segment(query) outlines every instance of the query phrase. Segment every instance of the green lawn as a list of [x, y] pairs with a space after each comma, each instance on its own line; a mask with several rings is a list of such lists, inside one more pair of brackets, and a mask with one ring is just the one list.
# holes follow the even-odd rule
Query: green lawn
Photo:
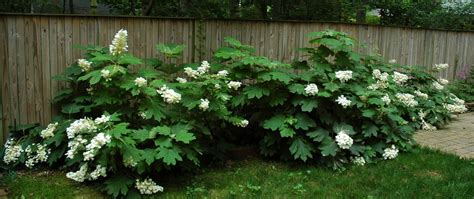
[[[204, 168], [195, 175], [187, 174], [174, 178], [161, 180], [161, 185], [165, 187], [165, 192], [156, 196], [156, 198], [286, 198], [444, 198], [474, 198], [474, 160], [462, 160], [455, 156], [425, 149], [418, 149], [414, 152], [402, 154], [396, 159], [362, 167], [353, 166], [342, 172], [337, 172], [315, 166], [255, 159], [235, 161], [229, 161], [222, 165]], [[81, 198], [92, 198], [105, 197], [95, 189], [93, 184], [86, 186], [74, 183], [64, 177], [64, 173], [58, 172], [29, 172], [15, 176], [8, 175], [1, 181], [9, 187], [10, 196], [19, 196], [23, 195], [27, 198], [71, 198], [75, 196]]]

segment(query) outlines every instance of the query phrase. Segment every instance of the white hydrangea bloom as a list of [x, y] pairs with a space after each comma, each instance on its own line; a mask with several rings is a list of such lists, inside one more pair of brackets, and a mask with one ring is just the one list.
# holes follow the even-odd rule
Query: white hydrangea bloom
[[68, 144], [68, 148], [69, 148], [67, 152], [66, 153], [66, 158], [71, 159], [75, 158], [74, 157], [78, 152], [80, 150], [84, 148], [86, 143], [88, 142], [87, 140], [82, 138], [82, 135], [78, 135], [71, 140], [69, 140]]
[[398, 155], [399, 150], [393, 145], [389, 148], [384, 149], [383, 158], [387, 160], [388, 159], [393, 159], [397, 157]]
[[87, 174], [88, 168], [87, 164], [83, 164], [78, 171], [74, 172], [68, 172], [66, 175], [66, 177], [75, 181], [80, 182], [84, 182], [88, 176]]
[[107, 177], [107, 168], [100, 165], [97, 165], [96, 169], [90, 173], [90, 175], [88, 179], [89, 180], [96, 180], [100, 177]]
[[123, 159], [124, 166], [128, 168], [132, 168], [136, 166], [137, 164], [137, 162], [131, 157], [127, 157]]
[[109, 70], [105, 69], [104, 69], [102, 70], [101, 71], [101, 75], [106, 81], [110, 81], [111, 79], [111, 72]]
[[385, 72], [383, 73], [378, 69], [374, 69], [372, 73], [374, 79], [375, 79], [383, 81], [388, 81], [389, 74]]
[[227, 70], [220, 70], [222, 71], [218, 71], [217, 75], [220, 77], [225, 77], [229, 74]]
[[338, 78], [342, 83], [346, 82], [351, 79], [352, 79], [353, 72], [349, 70], [345, 71], [337, 71], [335, 74], [336, 78]]
[[95, 132], [97, 131], [97, 127], [94, 122], [90, 119], [86, 117], [78, 120], [77, 120], [70, 124], [70, 125], [66, 130], [68, 139], [72, 139], [73, 138], [78, 134], [84, 132]]
[[348, 149], [352, 146], [353, 142], [353, 139], [342, 130], [342, 131], [339, 132], [335, 138], [337, 145], [338, 143], [339, 148], [344, 149]]
[[200, 99], [201, 103], [200, 101], [199, 107], [201, 110], [206, 111], [209, 107], [209, 100], [207, 99]]
[[164, 188], [163, 187], [158, 185], [153, 181], [149, 178], [145, 179], [146, 180], [141, 181], [137, 179], [136, 182], [135, 186], [140, 192], [140, 194], [145, 194], [149, 195], [154, 194], [158, 192], [163, 192]]
[[54, 136], [54, 132], [56, 128], [58, 125], [57, 121], [56, 123], [52, 123], [48, 124], [47, 128], [42, 130], [40, 133], [40, 136], [44, 139], [46, 139]]
[[447, 85], [449, 82], [449, 80], [443, 78], [439, 78], [438, 81], [441, 85]]
[[414, 96], [410, 94], [406, 93], [397, 93], [396, 96], [397, 99], [406, 106], [409, 107], [414, 107], [418, 105], [418, 102], [416, 101]]
[[137, 115], [139, 116], [143, 119], [146, 119], [147, 118], [147, 114], [145, 112], [141, 112]]
[[444, 86], [439, 83], [440, 82], [435, 81], [432, 83], [433, 87], [437, 90], [441, 90], [444, 89]]
[[197, 71], [199, 75], [203, 75], [203, 74], [208, 72], [210, 68], [210, 64], [206, 61], [204, 61], [206, 60], [202, 61], [200, 67], [198, 67], [196, 71]]
[[368, 89], [372, 90], [383, 89], [387, 88], [388, 87], [388, 83], [385, 81], [377, 80], [377, 82], [368, 86]]
[[467, 111], [468, 110], [464, 103], [465, 103], [465, 101], [461, 99], [460, 99], [455, 95], [451, 93], [449, 98], [455, 102], [452, 104], [444, 103], [443, 106], [446, 109], [451, 113], [463, 113]]
[[187, 68], [184, 68], [184, 73], [191, 78], [196, 78], [200, 76], [199, 72], [189, 67], [185, 67]]
[[[51, 149], [48, 149], [46, 144], [43, 145], [34, 143], [30, 145], [25, 149], [26, 155], [27, 160], [25, 162], [25, 166], [28, 168], [33, 168], [35, 164], [42, 162], [46, 162], [48, 158], [50, 153], [51, 153]], [[36, 150], [33, 150], [33, 148], [36, 148]]]
[[227, 84], [228, 88], [236, 90], [241, 87], [242, 83], [238, 81], [229, 81], [231, 82], [227, 82], [229, 83]]
[[393, 80], [399, 85], [403, 85], [407, 80], [408, 82], [409, 77], [406, 75], [402, 73], [397, 72], [395, 71], [392, 77], [393, 77]]
[[83, 153], [84, 159], [85, 161], [94, 160], [94, 157], [99, 150], [105, 145], [111, 142], [111, 136], [103, 133], [100, 133], [96, 135], [86, 147], [86, 151]]
[[143, 87], [147, 85], [147, 80], [145, 78], [141, 77], [137, 77], [134, 81], [135, 85], [139, 87]]
[[187, 80], [186, 79], [181, 77], [177, 77], [176, 80], [177, 82], [182, 83], [187, 83]]
[[22, 149], [21, 145], [17, 144], [15, 144], [15, 140], [12, 138], [8, 140], [7, 141], [4, 146], [5, 148], [5, 150], [3, 160], [5, 164], [15, 163], [21, 155], [24, 150]]
[[221, 89], [221, 85], [217, 83], [215, 85], [214, 83], [214, 88], [217, 89]]
[[305, 92], [306, 94], [311, 96], [315, 96], [318, 92], [319, 91], [317, 85], [313, 83], [309, 84], [305, 87]]
[[128, 47], [127, 40], [128, 34], [127, 30], [120, 29], [115, 35], [111, 45], [109, 47], [110, 53], [115, 56], [118, 55], [119, 55], [128, 51]]
[[159, 93], [165, 102], [171, 104], [179, 103], [181, 100], [181, 94], [178, 93], [172, 89], [167, 88], [167, 86], [165, 85], [158, 90], [157, 89], [157, 93]]
[[435, 65], [434, 69], [438, 71], [444, 70], [445, 69], [449, 67], [450, 66], [446, 63], [442, 64], [435, 64]]
[[388, 62], [391, 64], [394, 64], [398, 61], [395, 59], [390, 59]]
[[241, 122], [236, 123], [236, 126], [245, 128], [247, 125], [248, 127], [249, 121], [244, 119], [244, 120], [239, 121]]
[[332, 55], [329, 55], [325, 58], [328, 62], [329, 63], [333, 65], [336, 63], [335, 59], [336, 61], [336, 56]]
[[426, 100], [427, 99], [429, 98], [428, 94], [421, 92], [417, 90], [414, 92], [415, 95], [421, 98]]
[[389, 96], [387, 95], [384, 96], [380, 99], [387, 105], [389, 105], [391, 102], [391, 100]]
[[340, 95], [336, 100], [336, 102], [342, 106], [344, 107], [342, 108], [346, 108], [351, 105], [351, 100], [347, 99], [344, 95]]
[[85, 59], [78, 59], [78, 61], [77, 62], [79, 67], [80, 67], [83, 72], [87, 72], [87, 71], [91, 70], [91, 66], [92, 62], [90, 62]]
[[366, 162], [364, 158], [365, 157], [358, 156], [356, 157], [351, 158], [352, 163], [358, 166], [364, 166]]
[[106, 115], [100, 115], [102, 116], [97, 118], [93, 121], [97, 124], [100, 125], [100, 124], [104, 124], [110, 121], [110, 116]]

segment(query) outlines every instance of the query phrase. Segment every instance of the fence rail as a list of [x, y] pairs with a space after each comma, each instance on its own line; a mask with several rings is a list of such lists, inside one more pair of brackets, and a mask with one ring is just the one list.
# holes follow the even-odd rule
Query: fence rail
[[[295, 49], [309, 45], [306, 33], [328, 29], [328, 28], [346, 32], [359, 41], [357, 49], [364, 53], [379, 53], [387, 59], [395, 59], [402, 64], [425, 66], [429, 68], [436, 63], [448, 63], [453, 67], [439, 76], [454, 80], [456, 72], [462, 67], [471, 67], [474, 63], [474, 52], [470, 46], [474, 46], [474, 32], [449, 31], [399, 27], [388, 27], [358, 24], [305, 22], [280, 22], [232, 20], [210, 20], [122, 17], [78, 16], [32, 15], [0, 15], [0, 57], [2, 109], [2, 121], [4, 132], [9, 125], [40, 122], [42, 124], [48, 123], [56, 112], [51, 105], [51, 99], [64, 85], [50, 79], [60, 73], [70, 64], [80, 57], [85, 52], [72, 46], [77, 45], [98, 45], [107, 46], [111, 41], [116, 31], [122, 28], [129, 30], [129, 48], [132, 53], [141, 58], [161, 57], [154, 46], [158, 43], [179, 43], [188, 46], [178, 62], [193, 62], [209, 58], [217, 48], [224, 45], [224, 37], [231, 36], [256, 47], [257, 54], [280, 60], [289, 61], [302, 58]], [[367, 48], [362, 48], [360, 44], [366, 44]]]

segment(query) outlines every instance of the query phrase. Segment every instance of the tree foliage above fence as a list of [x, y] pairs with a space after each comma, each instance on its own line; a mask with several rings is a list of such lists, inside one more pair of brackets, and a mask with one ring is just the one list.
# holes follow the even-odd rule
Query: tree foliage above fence
[[99, 11], [93, 4], [94, 1], [77, 1], [72, 0], [62, 1], [47, 0], [43, 1], [33, 0], [5, 0], [0, 3], [0, 12], [49, 13], [93, 13], [144, 16], [181, 17], [206, 18], [224, 19], [228, 18], [237, 19], [293, 20], [309, 20], [343, 22], [352, 22], [391, 25], [417, 27], [465, 30], [474, 30], [474, 3], [451, 3], [447, 1], [419, 0], [388, 1], [374, 0], [285, 0], [167, 0], [98, 0]]

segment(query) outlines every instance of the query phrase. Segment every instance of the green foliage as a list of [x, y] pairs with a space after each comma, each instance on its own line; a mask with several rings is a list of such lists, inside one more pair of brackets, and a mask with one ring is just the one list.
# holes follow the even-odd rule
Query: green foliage
[[[234, 141], [250, 144], [260, 143], [261, 154], [285, 159], [307, 162], [318, 162], [338, 169], [357, 158], [369, 163], [397, 156], [386, 152], [393, 147], [403, 152], [412, 148], [412, 136], [416, 129], [431, 129], [442, 126], [456, 113], [464, 111], [464, 105], [456, 96], [437, 86], [438, 79], [418, 68], [385, 63], [380, 57], [359, 54], [351, 50], [355, 42], [344, 33], [328, 30], [310, 34], [310, 42], [318, 47], [301, 49], [308, 55], [308, 60], [290, 64], [274, 61], [262, 56], [256, 56], [254, 48], [231, 38], [225, 39], [229, 46], [218, 49], [211, 62], [176, 64], [153, 59], [144, 61], [122, 50], [95, 47], [87, 48], [86, 57], [68, 67], [58, 78], [70, 86], [58, 93], [54, 101], [63, 114], [59, 119], [47, 127], [27, 126], [12, 132], [7, 159], [12, 156], [11, 148], [18, 146], [38, 154], [41, 146], [51, 151], [49, 158], [34, 158], [31, 152], [22, 152], [8, 164], [13, 167], [23, 164], [29, 167], [45, 162], [52, 166], [63, 166], [70, 171], [67, 177], [80, 182], [96, 180], [104, 181], [101, 188], [114, 197], [135, 197], [144, 192], [138, 184], [145, 181], [153, 187], [153, 193], [159, 192], [161, 187], [148, 182], [166, 172], [192, 169], [200, 165], [203, 156], [214, 158], [225, 157], [224, 150]], [[185, 47], [181, 45], [157, 45], [158, 49], [169, 58], [176, 58]], [[400, 94], [411, 94], [413, 99], [401, 99]], [[247, 185], [248, 189], [259, 191], [258, 187]]]

